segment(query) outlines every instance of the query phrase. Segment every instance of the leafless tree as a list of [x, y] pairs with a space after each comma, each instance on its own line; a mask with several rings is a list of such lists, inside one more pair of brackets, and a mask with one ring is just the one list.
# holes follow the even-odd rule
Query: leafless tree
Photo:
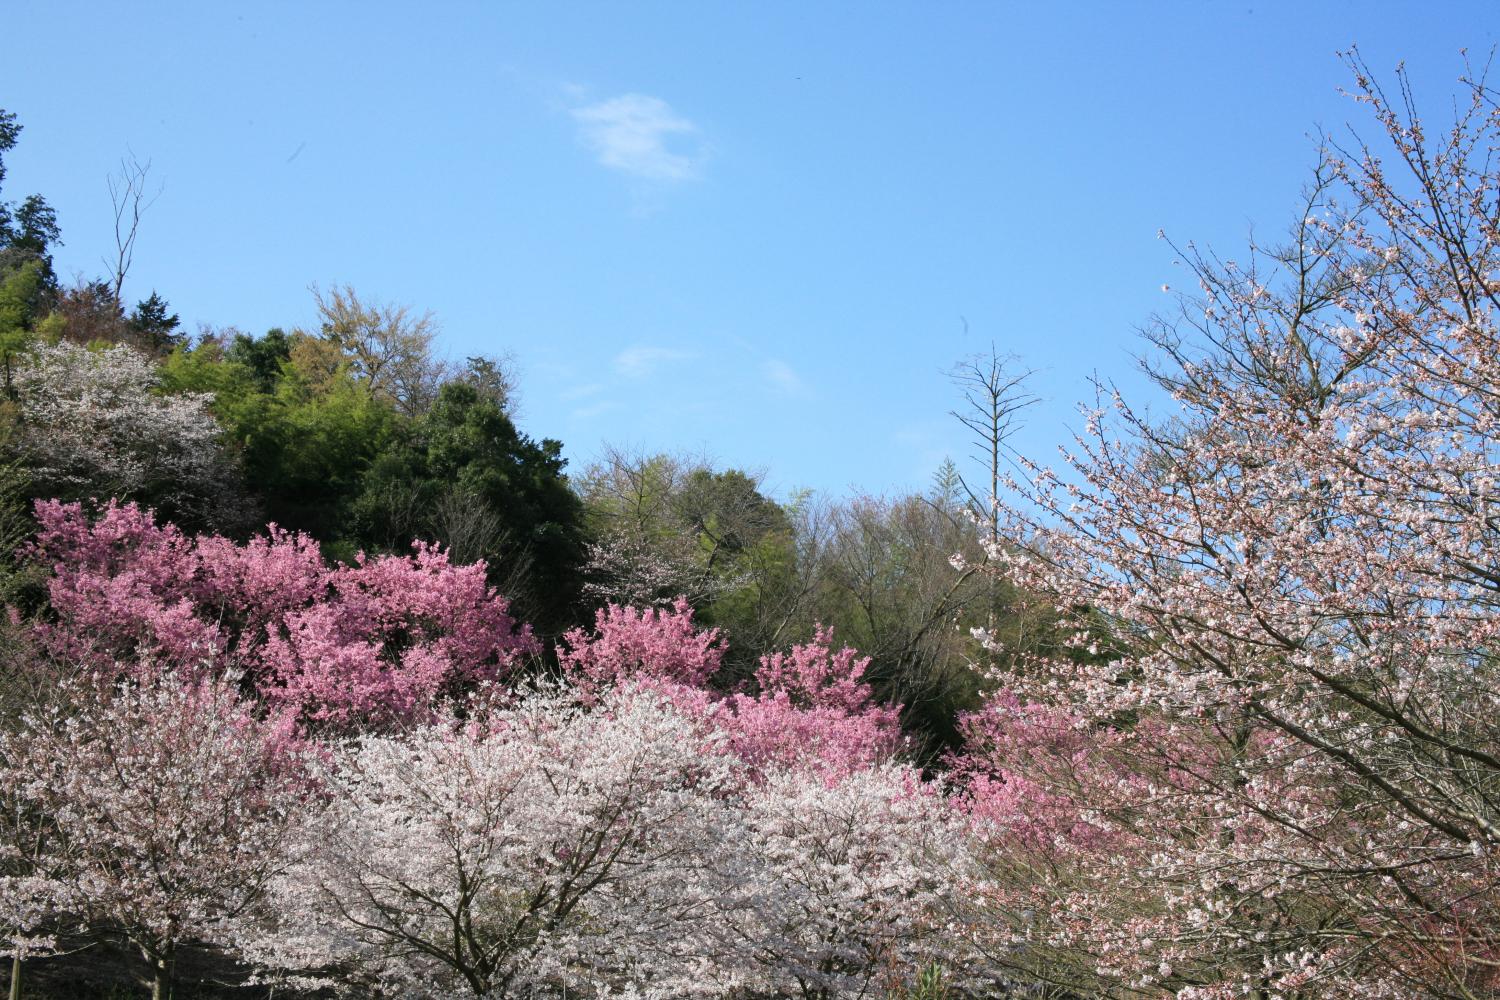
[[963, 360], [950, 372], [950, 378], [962, 394], [963, 405], [949, 412], [973, 434], [974, 459], [988, 477], [988, 493], [981, 497], [969, 480], [960, 475], [959, 482], [973, 510], [984, 519], [991, 543], [1000, 541], [996, 502], [1002, 476], [1002, 456], [1007, 439], [1017, 430], [1019, 413], [1039, 401], [1027, 388], [1027, 382], [1036, 373], [1030, 369], [1017, 371], [1018, 359], [1012, 355], [1001, 355], [992, 344], [989, 351]]
[[103, 261], [110, 272], [110, 285], [115, 302], [123, 309], [122, 288], [132, 264], [142, 216], [161, 194], [162, 186], [158, 185], [154, 193], [149, 193], [148, 176], [151, 165], [149, 160], [143, 164], [131, 153], [121, 159], [119, 172], [108, 177], [107, 183], [113, 207], [116, 253], [114, 261]]
[[443, 494], [433, 506], [430, 514], [435, 536], [446, 546], [451, 559], [459, 563], [467, 563], [492, 556], [499, 549], [506, 534], [500, 514], [474, 490], [456, 485]]

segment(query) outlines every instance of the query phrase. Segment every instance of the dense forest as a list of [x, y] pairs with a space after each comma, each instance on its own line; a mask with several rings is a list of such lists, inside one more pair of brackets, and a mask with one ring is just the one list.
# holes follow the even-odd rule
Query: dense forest
[[1354, 56], [1355, 93], [1385, 133], [1381, 148], [1325, 146], [1285, 243], [1250, 247], [1239, 263], [1178, 247], [1198, 287], [1148, 330], [1148, 374], [1175, 406], [1163, 419], [1104, 383], [1058, 470], [1010, 449], [1032, 398], [1021, 363], [992, 351], [953, 368], [953, 413], [975, 446], [964, 466], [945, 462], [924, 492], [891, 496], [768, 495], [761, 475], [693, 455], [610, 448], [583, 469], [516, 425], [524, 380], [506, 355], [448, 358], [434, 316], [344, 285], [311, 288], [306, 326], [184, 329], [165, 292], [127, 303], [149, 170], [132, 159], [111, 183], [117, 256], [110, 274], [65, 283], [53, 261], [65, 231], [43, 195], [5, 191], [3, 157], [22, 139], [22, 122], [0, 111], [0, 600], [0, 930], [13, 1000], [28, 997], [830, 997], [1281, 998], [1500, 996], [1500, 676], [1496, 676], [1500, 429], [1500, 105], [1483, 81], [1471, 82], [1450, 124], [1424, 129], [1404, 84], [1393, 102]]

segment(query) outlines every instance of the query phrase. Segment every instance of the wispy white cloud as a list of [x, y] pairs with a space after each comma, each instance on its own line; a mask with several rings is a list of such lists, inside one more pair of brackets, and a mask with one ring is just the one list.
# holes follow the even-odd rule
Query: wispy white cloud
[[664, 365], [689, 359], [694, 356], [689, 352], [661, 347], [638, 345], [626, 349], [618, 354], [614, 360], [614, 368], [620, 375], [630, 378], [643, 378], [652, 374]]
[[[673, 110], [669, 104], [659, 98], [641, 94], [625, 94], [572, 110], [571, 115], [578, 124], [583, 142], [594, 151], [602, 165], [649, 180], [671, 182], [691, 180], [699, 176], [704, 156], [696, 125]], [[682, 151], [681, 140], [689, 140], [690, 150]], [[671, 148], [668, 140], [679, 139], [678, 149]]]
[[762, 372], [772, 386], [782, 392], [791, 395], [801, 395], [806, 393], [808, 388], [805, 382], [789, 364], [778, 359], [772, 359], [762, 364]]

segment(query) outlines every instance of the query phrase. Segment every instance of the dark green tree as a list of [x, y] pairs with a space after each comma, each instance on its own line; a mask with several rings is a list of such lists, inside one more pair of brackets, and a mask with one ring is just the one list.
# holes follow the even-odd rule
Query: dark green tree
[[[17, 204], [0, 199], [0, 280], [32, 261], [40, 262], [39, 274], [46, 288], [53, 289], [57, 284], [50, 250], [62, 242], [55, 212], [42, 196], [33, 193]], [[2, 190], [6, 171], [3, 155], [15, 147], [22, 129], [13, 113], [0, 109], [0, 190]]]
[[574, 624], [579, 608], [584, 540], [582, 504], [566, 480], [560, 442], [549, 439], [537, 441], [520, 432], [495, 399], [470, 382], [461, 380], [444, 384], [430, 409], [411, 425], [411, 433], [372, 463], [352, 519], [361, 543], [378, 548], [400, 548], [421, 537], [447, 545], [457, 561], [483, 558], [490, 564], [492, 579], [515, 602], [517, 611], [546, 635]]
[[264, 336], [257, 338], [244, 333], [236, 333], [224, 353], [225, 361], [245, 366], [263, 393], [274, 392], [281, 378], [283, 365], [290, 360], [290, 337], [280, 328], [272, 328]]
[[169, 352], [183, 340], [182, 334], [178, 333], [180, 322], [179, 315], [169, 312], [169, 304], [154, 289], [150, 297], [137, 303], [127, 321], [127, 325], [137, 345], [150, 353], [159, 354]]

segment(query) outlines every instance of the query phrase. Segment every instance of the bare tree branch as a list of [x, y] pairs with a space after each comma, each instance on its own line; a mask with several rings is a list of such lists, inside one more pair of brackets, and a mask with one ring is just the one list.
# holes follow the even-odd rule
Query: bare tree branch
[[115, 261], [103, 260], [110, 273], [110, 286], [115, 300], [123, 309], [122, 288], [132, 264], [142, 216], [160, 196], [163, 186], [159, 185], [154, 193], [148, 194], [148, 178], [151, 162], [141, 163], [132, 152], [121, 159], [119, 173], [108, 176], [107, 183], [113, 208], [116, 254]]

